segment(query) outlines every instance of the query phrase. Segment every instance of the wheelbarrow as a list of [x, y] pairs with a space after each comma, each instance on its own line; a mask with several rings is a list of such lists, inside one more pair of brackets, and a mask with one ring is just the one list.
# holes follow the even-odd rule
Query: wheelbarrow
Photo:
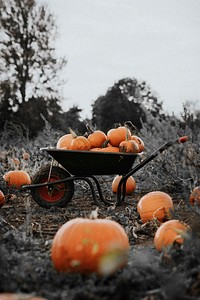
[[32, 180], [32, 184], [22, 186], [22, 189], [30, 189], [32, 197], [38, 205], [47, 208], [55, 206], [58, 207], [66, 207], [73, 197], [74, 195], [74, 182], [83, 180], [89, 185], [93, 199], [97, 206], [102, 204], [109, 205], [113, 204], [110, 200], [105, 199], [97, 176], [102, 175], [123, 175], [119, 183], [116, 198], [115, 206], [117, 206], [124, 202], [126, 195], [126, 183], [127, 179], [144, 166], [165, 150], [174, 144], [188, 142], [188, 136], [184, 136], [165, 143], [135, 166], [133, 165], [140, 155], [141, 154], [123, 153], [119, 153], [88, 151], [76, 151], [51, 148], [41, 148], [41, 150], [46, 151], [52, 158], [52, 163], [48, 164], [40, 169], [34, 176]]

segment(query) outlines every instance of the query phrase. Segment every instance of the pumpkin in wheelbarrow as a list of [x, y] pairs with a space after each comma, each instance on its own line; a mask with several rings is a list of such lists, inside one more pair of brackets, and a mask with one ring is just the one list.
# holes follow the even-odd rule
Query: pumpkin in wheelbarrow
[[62, 225], [55, 235], [52, 243], [51, 254], [51, 259], [56, 270], [60, 272], [68, 272], [85, 274], [96, 273], [99, 275], [109, 275], [124, 267], [128, 261], [129, 243], [128, 237], [125, 231], [121, 225], [115, 221], [106, 219], [93, 219], [75, 218]]

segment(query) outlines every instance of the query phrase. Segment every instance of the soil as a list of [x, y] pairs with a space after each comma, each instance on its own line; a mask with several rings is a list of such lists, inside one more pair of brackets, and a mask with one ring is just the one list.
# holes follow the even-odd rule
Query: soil
[[[127, 232], [131, 246], [128, 263], [125, 268], [110, 276], [101, 277], [95, 274], [87, 275], [58, 273], [54, 268], [50, 257], [51, 245], [53, 237], [62, 224], [75, 217], [88, 217], [93, 210], [97, 207], [93, 200], [90, 192], [84, 184], [77, 182], [75, 190], [75, 195], [66, 208], [57, 208], [53, 207], [48, 209], [39, 206], [31, 197], [29, 193], [6, 193], [6, 203], [0, 210], [0, 299], [4, 300], [3, 293], [14, 293], [19, 297], [11, 299], [35, 299], [34, 296], [42, 297], [49, 300], [87, 300], [100, 300], [115, 299], [140, 300], [174, 299], [179, 300], [200, 299], [200, 264], [199, 219], [199, 215], [195, 210], [191, 210], [177, 194], [173, 196], [176, 218], [186, 221], [194, 230], [194, 235], [181, 247], [174, 247], [166, 254], [160, 253], [154, 248], [153, 239], [158, 224], [151, 222], [142, 224], [136, 209], [137, 202], [141, 196], [141, 191], [135, 193], [131, 196], [127, 196], [124, 202], [115, 208], [113, 205], [107, 206], [103, 204], [98, 209], [99, 218], [109, 218], [120, 223]], [[108, 183], [106, 177], [102, 183], [104, 193], [109, 200], [115, 199], [115, 195], [111, 193], [107, 187]]]

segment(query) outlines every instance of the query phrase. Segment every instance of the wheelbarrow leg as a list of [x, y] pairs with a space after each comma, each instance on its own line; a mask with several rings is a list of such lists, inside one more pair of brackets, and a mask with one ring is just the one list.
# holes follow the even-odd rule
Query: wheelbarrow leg
[[96, 185], [100, 199], [103, 203], [107, 205], [111, 205], [111, 202], [108, 201], [104, 198], [101, 187], [98, 180], [95, 176], [91, 175], [92, 176], [88, 176], [93, 179]]

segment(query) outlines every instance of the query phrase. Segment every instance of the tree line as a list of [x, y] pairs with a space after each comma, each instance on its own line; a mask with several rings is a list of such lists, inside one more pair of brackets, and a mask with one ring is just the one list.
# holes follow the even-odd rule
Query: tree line
[[17, 125], [21, 124], [27, 128], [31, 138], [37, 136], [42, 130], [45, 125], [44, 119], [48, 121], [54, 129], [66, 132], [70, 126], [79, 133], [83, 133], [85, 129], [85, 124], [90, 123], [93, 127], [106, 131], [116, 124], [123, 123], [128, 120], [132, 122], [139, 130], [142, 126], [142, 124], [153, 117], [158, 116], [162, 119], [168, 118], [163, 111], [162, 105], [149, 85], [144, 81], [139, 82], [136, 78], [122, 78], [107, 90], [106, 94], [99, 97], [92, 103], [92, 116], [91, 120], [81, 120], [81, 108], [74, 105], [67, 111], [63, 111], [62, 104], [62, 88], [65, 83], [61, 76], [64, 69], [67, 65], [67, 58], [56, 56], [55, 42], [58, 34], [54, 15], [49, 11], [47, 6], [38, 4], [35, 0], [0, 0], [0, 23], [1, 27], [0, 56], [0, 128], [1, 132], [9, 121]]

